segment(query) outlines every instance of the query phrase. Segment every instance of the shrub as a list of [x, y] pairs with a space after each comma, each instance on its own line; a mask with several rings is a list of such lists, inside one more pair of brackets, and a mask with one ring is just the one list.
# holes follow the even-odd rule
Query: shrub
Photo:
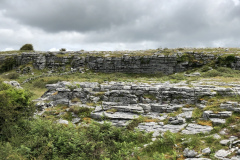
[[[123, 128], [118, 128], [113, 126], [109, 123], [105, 123], [101, 124], [94, 122], [89, 124], [88, 127], [84, 126], [76, 126], [70, 125], [64, 126], [66, 125], [57, 124], [47, 120], [43, 120], [39, 118], [33, 120], [22, 126], [23, 131], [17, 133], [15, 137], [12, 138], [11, 145], [6, 142], [2, 145], [2, 147], [0, 143], [0, 159], [3, 154], [2, 158], [9, 157], [11, 153], [16, 157], [24, 156], [24, 158], [29, 159], [93, 159], [129, 159], [129, 155], [134, 152], [136, 147], [150, 142], [151, 136], [150, 134], [144, 134], [139, 131], [130, 131]], [[11, 147], [12, 146], [16, 147], [18, 152], [15, 151], [15, 148]], [[8, 147], [8, 150], [4, 149], [5, 146]]]
[[33, 50], [33, 45], [31, 44], [27, 44], [23, 45], [20, 49], [20, 51], [24, 50], [28, 50], [33, 51], [34, 49]]
[[205, 67], [204, 65], [201, 69], [202, 72], [206, 72], [210, 70], [210, 67], [205, 65]]
[[0, 100], [1, 98], [0, 105], [0, 131], [2, 135], [7, 137], [11, 136], [11, 131], [10, 126], [16, 124], [19, 120], [28, 118], [32, 116], [33, 116], [34, 111], [34, 107], [30, 100], [32, 94], [22, 89], [17, 89], [11, 86], [4, 83], [0, 82]]
[[13, 57], [7, 57], [1, 65], [0, 63], [0, 73], [1, 73], [12, 70], [16, 65], [16, 59]]
[[66, 48], [62, 48], [58, 51], [66, 51]]
[[223, 74], [223, 73], [216, 71], [218, 70], [213, 69], [213, 70], [206, 72], [202, 74], [202, 77], [213, 77], [222, 76]]
[[218, 58], [216, 63], [220, 65], [221, 66], [227, 65], [225, 66], [230, 67], [231, 67], [231, 63], [235, 62], [236, 58], [234, 55], [229, 55], [227, 56], [222, 56], [218, 57]]

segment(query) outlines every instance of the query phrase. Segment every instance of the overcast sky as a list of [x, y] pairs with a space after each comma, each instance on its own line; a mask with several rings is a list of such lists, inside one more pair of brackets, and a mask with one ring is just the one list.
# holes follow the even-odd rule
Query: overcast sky
[[240, 0], [0, 0], [0, 50], [18, 50], [23, 44], [32, 43], [35, 49], [43, 51], [54, 50], [58, 50], [63, 47], [69, 50], [130, 50], [163, 48], [192, 47], [240, 47]]

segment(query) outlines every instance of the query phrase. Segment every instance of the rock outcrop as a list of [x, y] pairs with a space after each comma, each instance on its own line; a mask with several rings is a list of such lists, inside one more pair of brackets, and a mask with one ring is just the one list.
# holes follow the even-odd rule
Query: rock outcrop
[[[189, 52], [182, 53], [180, 52], [173, 53], [170, 55], [160, 53], [162, 52], [157, 52], [151, 55], [147, 56], [141, 56], [129, 54], [120, 54], [120, 56], [112, 56], [101, 55], [101, 53], [95, 53], [94, 57], [92, 52], [74, 52], [31, 52], [19, 54], [0, 54], [0, 64], [10, 57], [12, 57], [15, 61], [11, 61], [12, 65], [16, 67], [23, 65], [30, 64], [36, 69], [41, 70], [45, 68], [50, 69], [60, 69], [65, 70], [66, 66], [69, 65], [74, 69], [85, 67], [98, 72], [114, 72], [137, 73], [155, 73], [172, 74], [178, 72], [182, 72], [196, 67], [200, 67], [209, 63], [213, 61], [217, 62], [220, 55], [209, 54]], [[240, 70], [240, 57], [235, 56], [234, 61], [228, 62], [230, 67], [234, 69]], [[188, 76], [196, 76], [195, 74]]]

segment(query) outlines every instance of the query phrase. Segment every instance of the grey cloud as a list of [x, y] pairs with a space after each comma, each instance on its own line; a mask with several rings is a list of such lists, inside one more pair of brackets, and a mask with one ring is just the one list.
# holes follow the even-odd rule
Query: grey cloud
[[[111, 48], [120, 43], [126, 46], [133, 46], [136, 48], [137, 44], [141, 45], [149, 42], [149, 46], [164, 47], [205, 46], [210, 47], [220, 43], [234, 47], [240, 46], [240, 34], [239, 30], [240, 26], [240, 4], [236, 5], [232, 0], [210, 0], [206, 1], [200, 0], [137, 0], [78, 0], [17, 0], [0, 0], [0, 16], [7, 16], [6, 23], [0, 21], [0, 28], [10, 28], [16, 30], [19, 25], [28, 29], [32, 32], [33, 36], [37, 35], [33, 29], [41, 30], [42, 37], [52, 37], [50, 43], [61, 43], [54, 46], [60, 46], [64, 43], [64, 39], [56, 42], [55, 38], [67, 38], [65, 43], [69, 46], [73, 43], [75, 48], [79, 47], [77, 43], [83, 44], [87, 46], [91, 46], [103, 44], [112, 45]], [[81, 36], [70, 37], [73, 31], [81, 35]], [[46, 43], [47, 39], [43, 39], [42, 46]], [[82, 44], [79, 49], [84, 49]], [[36, 43], [40, 43], [39, 41], [35, 40]]]
[[[123, 26], [109, 30], [105, 32], [95, 32], [91, 34], [87, 39], [89, 42], [94, 41], [108, 41], [110, 40], [116, 42], [140, 42], [146, 40], [153, 41], [161, 43], [166, 43], [174, 47], [181, 45], [207, 44], [207, 46], [211, 46], [213, 41], [217, 39], [221, 39], [232, 38], [239, 39], [239, 34], [240, 32], [236, 30], [240, 25], [237, 21], [233, 27], [232, 24], [233, 15], [239, 18], [240, 14], [234, 12], [238, 12], [239, 5], [235, 6], [231, 1], [217, 4], [215, 4], [215, 1], [193, 1], [185, 0], [183, 4], [182, 0], [167, 10], [164, 10], [164, 8], [160, 8], [152, 12], [148, 13], [149, 17], [139, 18], [139, 23], [135, 22], [136, 23], [127, 24]], [[158, 13], [160, 15], [153, 15]]]
[[141, 14], [143, 8], [138, 8], [139, 2], [134, 1], [130, 2], [126, 0], [119, 1], [105, 0], [83, 0], [79, 1], [73, 0], [43, 0], [39, 1], [25, 0], [18, 0], [22, 3], [13, 4], [10, 0], [9, 5], [10, 9], [7, 10], [6, 15], [15, 19], [17, 19], [22, 23], [32, 26], [38, 27], [43, 29], [48, 32], [71, 31], [75, 31], [84, 32], [96, 30], [103, 30], [110, 27], [114, 25], [121, 25], [130, 21], [132, 21]]

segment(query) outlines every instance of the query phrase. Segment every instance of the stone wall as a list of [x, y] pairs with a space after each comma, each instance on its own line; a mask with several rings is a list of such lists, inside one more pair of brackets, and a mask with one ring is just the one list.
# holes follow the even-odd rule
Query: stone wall
[[[194, 53], [190, 52], [180, 53], [175, 53], [171, 55], [164, 55], [160, 53], [156, 53], [150, 56], [134, 56], [126, 54], [120, 56], [108, 56], [110, 57], [102, 56], [97, 56], [98, 54], [93, 55], [80, 52], [53, 52], [30, 52], [28, 53], [16, 54], [0, 55], [0, 63], [4, 63], [7, 57], [13, 57], [16, 61], [16, 67], [22, 65], [28, 64], [32, 64], [35, 69], [39, 69], [41, 70], [45, 68], [51, 69], [55, 69], [60, 68], [64, 69], [67, 65], [73, 68], [86, 67], [92, 70], [99, 72], [114, 72], [137, 73], [159, 73], [170, 74], [185, 71], [192, 68], [196, 67], [200, 67], [213, 61], [217, 60], [218, 56], [212, 54]], [[235, 61], [230, 64], [231, 67], [235, 69], [240, 70], [240, 57], [235, 57]]]

